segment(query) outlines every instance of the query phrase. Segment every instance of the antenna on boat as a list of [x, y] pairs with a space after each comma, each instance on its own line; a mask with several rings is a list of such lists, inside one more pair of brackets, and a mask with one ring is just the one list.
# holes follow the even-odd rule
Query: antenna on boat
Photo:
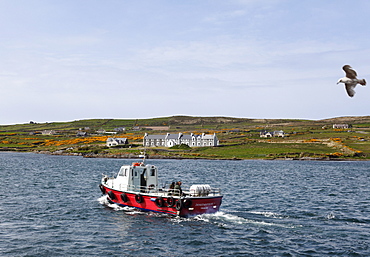
[[143, 166], [145, 164], [146, 154], [146, 148], [144, 148], [144, 152], [141, 152], [139, 156], [141, 158], [143, 158], [142, 162]]

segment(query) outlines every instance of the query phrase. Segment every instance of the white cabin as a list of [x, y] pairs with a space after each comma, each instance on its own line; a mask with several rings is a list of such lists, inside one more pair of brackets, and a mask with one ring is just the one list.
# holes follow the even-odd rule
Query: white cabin
[[158, 172], [157, 168], [153, 165], [146, 165], [142, 163], [134, 163], [132, 166], [128, 165], [123, 165], [120, 169], [118, 173], [116, 178], [112, 180], [108, 180], [107, 182], [110, 187], [117, 190], [126, 191], [140, 192], [144, 193], [148, 193], [152, 190], [158, 190]]

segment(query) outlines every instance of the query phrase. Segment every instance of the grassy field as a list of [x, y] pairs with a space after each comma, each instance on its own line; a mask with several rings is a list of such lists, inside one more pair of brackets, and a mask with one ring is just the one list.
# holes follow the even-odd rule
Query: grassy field
[[[59, 154], [76, 154], [103, 157], [115, 156], [119, 157], [136, 156], [142, 151], [142, 140], [144, 133], [153, 134], [178, 133], [215, 133], [220, 141], [221, 147], [196, 147], [187, 149], [147, 148], [147, 152], [150, 156], [160, 158], [199, 158], [222, 159], [271, 159], [282, 158], [305, 159], [309, 158], [318, 159], [356, 159], [361, 160], [370, 159], [370, 116], [362, 117], [343, 117], [316, 121], [308, 120], [268, 119], [250, 119], [223, 117], [198, 117], [176, 116], [160, 118], [128, 120], [112, 119], [96, 119], [65, 122], [33, 123], [0, 126], [0, 151], [28, 151], [45, 152]], [[106, 148], [105, 143], [107, 138], [112, 136], [128, 138], [131, 148]], [[283, 130], [288, 136], [281, 138], [260, 138], [260, 131], [276, 131]], [[333, 129], [333, 124], [350, 124], [352, 128], [344, 130]], [[124, 127], [125, 131], [115, 134], [109, 133], [120, 127]], [[78, 131], [87, 132], [88, 136], [80, 137], [76, 136]], [[45, 131], [52, 131], [56, 134], [44, 135]]]

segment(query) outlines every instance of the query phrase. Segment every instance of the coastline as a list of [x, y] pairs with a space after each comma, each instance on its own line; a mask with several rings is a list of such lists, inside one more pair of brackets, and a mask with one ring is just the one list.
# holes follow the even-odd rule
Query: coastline
[[[172, 160], [170, 159], [181, 160], [232, 160], [236, 161], [249, 160], [271, 160], [294, 161], [369, 161], [369, 159], [340, 158], [331, 158], [327, 157], [323, 158], [305, 157], [299, 158], [241, 158], [218, 158], [198, 157], [188, 158], [190, 157], [174, 156], [167, 156], [161, 155], [155, 154], [157, 155], [151, 155], [146, 157], [146, 159], [165, 159]], [[31, 153], [52, 155], [69, 156], [79, 156], [85, 158], [101, 158], [124, 159], [143, 159], [139, 155], [131, 154], [105, 154], [85, 153], [87, 154], [81, 153], [69, 153], [61, 152], [55, 151], [57, 152], [43, 151], [32, 151]]]

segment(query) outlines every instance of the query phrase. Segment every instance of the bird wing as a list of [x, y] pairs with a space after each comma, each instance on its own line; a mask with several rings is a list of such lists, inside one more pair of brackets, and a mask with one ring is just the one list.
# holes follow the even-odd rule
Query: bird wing
[[355, 86], [350, 84], [345, 84], [345, 86], [347, 93], [350, 97], [353, 97], [355, 94], [355, 89], [354, 91]]
[[356, 71], [352, 69], [353, 68], [349, 65], [344, 65], [343, 68], [344, 72], [345, 70], [346, 76], [346, 77], [352, 79], [356, 79], [357, 75]]

